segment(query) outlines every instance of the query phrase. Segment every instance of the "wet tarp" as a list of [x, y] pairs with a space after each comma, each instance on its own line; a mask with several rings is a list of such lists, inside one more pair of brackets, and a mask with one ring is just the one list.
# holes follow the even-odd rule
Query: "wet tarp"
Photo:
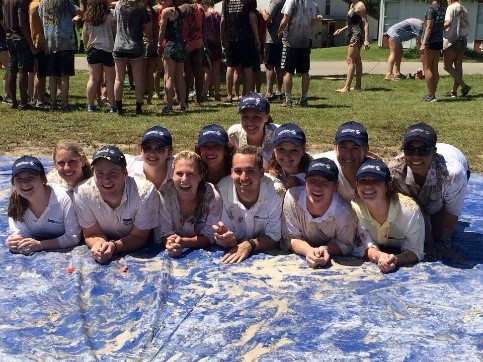
[[[192, 361], [196, 360], [215, 361], [255, 360], [266, 361], [325, 361], [338, 360], [400, 361], [482, 361], [483, 354], [483, 175], [472, 175], [464, 208], [455, 236], [457, 248], [467, 257], [464, 261], [423, 262], [386, 275], [380, 274], [376, 265], [353, 258], [336, 258], [329, 267], [315, 270], [308, 268], [303, 258], [293, 254], [254, 255], [239, 265], [222, 265], [219, 261], [224, 252], [216, 249], [188, 251], [180, 258], [170, 259], [159, 246], [151, 245], [129, 255], [120, 255], [108, 265], [95, 264], [85, 244], [63, 251], [42, 252], [29, 256], [10, 253], [3, 242], [7, 227], [7, 207], [10, 190], [10, 169], [13, 158], [0, 157], [0, 262], [0, 361]], [[53, 164], [48, 160], [43, 160], [46, 167]]]

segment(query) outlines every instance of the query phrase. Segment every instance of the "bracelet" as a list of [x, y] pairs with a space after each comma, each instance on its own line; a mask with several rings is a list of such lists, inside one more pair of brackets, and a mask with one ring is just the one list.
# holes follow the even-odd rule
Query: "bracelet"
[[251, 239], [247, 240], [251, 247], [251, 249], [250, 254], [254, 253], [256, 249], [256, 239]]

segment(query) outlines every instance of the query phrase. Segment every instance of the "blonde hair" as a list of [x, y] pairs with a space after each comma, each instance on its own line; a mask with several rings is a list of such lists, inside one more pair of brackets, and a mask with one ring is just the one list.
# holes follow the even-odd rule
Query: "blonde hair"
[[76, 141], [70, 140], [60, 140], [56, 145], [53, 150], [53, 160], [55, 166], [56, 160], [56, 153], [60, 150], [65, 150], [76, 155], [81, 158], [84, 163], [82, 170], [84, 178], [83, 180], [87, 179], [93, 176], [92, 168], [90, 162], [89, 162], [85, 153], [80, 145]]

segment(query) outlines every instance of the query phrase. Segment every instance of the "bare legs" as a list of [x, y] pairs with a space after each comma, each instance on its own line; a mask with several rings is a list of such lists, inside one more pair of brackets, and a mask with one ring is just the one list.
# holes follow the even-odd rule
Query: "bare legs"
[[393, 75], [397, 77], [402, 73], [400, 69], [403, 52], [402, 44], [395, 42], [393, 38], [389, 38], [389, 44], [390, 54], [388, 58], [388, 61], [386, 75], [386, 80], [390, 80]]
[[439, 63], [440, 50], [426, 49], [423, 55], [423, 62], [424, 72], [426, 83], [428, 90], [428, 95], [434, 97], [436, 92], [437, 86], [439, 80], [438, 61]]
[[360, 46], [348, 46], [347, 58], [348, 70], [347, 75], [346, 82], [343, 88], [335, 90], [338, 92], [350, 92], [351, 88], [352, 81], [355, 75], [356, 80], [354, 90], [361, 90], [362, 66], [362, 61], [360, 55]]
[[459, 85], [462, 89], [466, 87], [466, 84], [463, 79], [463, 73], [462, 66], [464, 55], [464, 51], [458, 51], [446, 50], [443, 52], [444, 58], [444, 69], [453, 77], [454, 81], [452, 91], [452, 93], [456, 95]]

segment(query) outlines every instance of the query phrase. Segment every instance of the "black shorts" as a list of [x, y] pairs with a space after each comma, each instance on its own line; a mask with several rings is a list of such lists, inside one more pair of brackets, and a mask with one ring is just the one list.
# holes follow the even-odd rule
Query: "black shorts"
[[467, 39], [468, 38], [464, 37], [458, 40], [450, 45], [446, 50], [448, 51], [459, 52], [463, 51], [464, 52], [467, 46]]
[[87, 60], [88, 64], [94, 65], [95, 64], [102, 64], [103, 66], [110, 67], [114, 66], [114, 61], [112, 53], [99, 49], [92, 47], [90, 47], [87, 51]]
[[158, 58], [157, 45], [154, 45], [146, 43], [145, 45], [144, 43], [144, 58], [148, 58], [146, 59], [153, 58]]
[[291, 48], [287, 46], [283, 46], [281, 66], [281, 69], [287, 72], [301, 74], [308, 73], [310, 69], [310, 56], [311, 48]]
[[29, 72], [33, 72], [34, 68], [34, 57], [29, 45], [25, 39], [21, 38], [22, 39], [11, 40], [7, 40], [7, 45], [9, 53], [9, 69], [11, 73], [20, 73], [24, 74]]
[[260, 62], [260, 55], [257, 49], [255, 48], [253, 49], [252, 64], [252, 72], [259, 72], [261, 71]]
[[227, 45], [226, 52], [226, 65], [229, 67], [233, 67], [252, 68], [253, 65], [254, 43], [253, 39], [243, 40], [229, 41]]
[[222, 51], [221, 43], [219, 42], [205, 41], [205, 45], [208, 50], [209, 50], [210, 60], [213, 61], [217, 61], [221, 60], [223, 56]]
[[42, 52], [38, 52], [38, 53], [34, 55], [36, 71], [37, 73], [37, 77], [42, 78], [46, 77], [48, 74], [48, 62], [47, 57], [44, 51]]
[[116, 51], [113, 52], [113, 57], [115, 58], [124, 59], [128, 59], [133, 60], [140, 59], [144, 57], [144, 50], [141, 50], [141, 51], [133, 53], [120, 52]]
[[265, 44], [264, 55], [264, 64], [270, 66], [277, 68], [280, 68], [282, 55], [283, 45], [280, 43], [267, 43]]
[[75, 76], [74, 63], [74, 50], [65, 50], [63, 51], [58, 51], [54, 53], [48, 54], [46, 56], [48, 64], [47, 72], [49, 76], [59, 77], [66, 76]]
[[434, 50], [442, 50], [443, 48], [443, 41], [439, 42], [436, 42], [428, 43], [426, 47], [427, 49]]

